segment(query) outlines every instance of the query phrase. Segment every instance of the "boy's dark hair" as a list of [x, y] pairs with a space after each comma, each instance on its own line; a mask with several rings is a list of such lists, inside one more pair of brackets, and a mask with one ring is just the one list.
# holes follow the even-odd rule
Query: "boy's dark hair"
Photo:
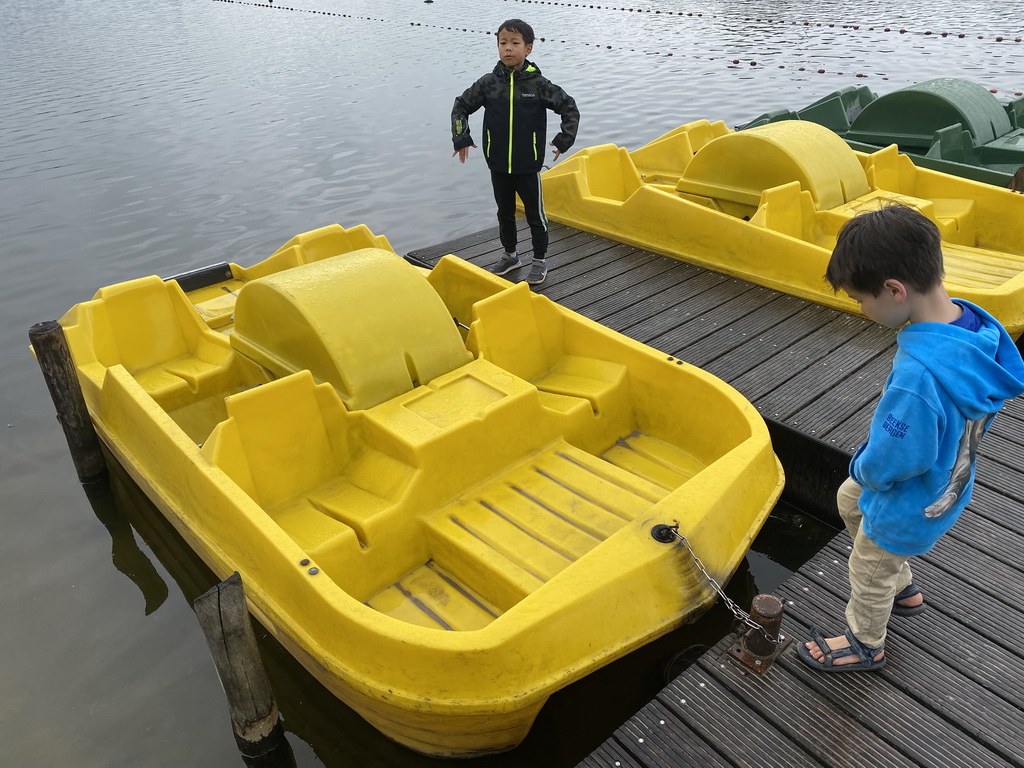
[[495, 34], [497, 37], [504, 30], [511, 33], [517, 33], [522, 36], [524, 44], [529, 45], [533, 45], [535, 38], [535, 34], [533, 28], [527, 23], [520, 19], [509, 19], [502, 23]]
[[890, 204], [878, 210], [861, 213], [845, 223], [840, 231], [824, 277], [834, 290], [850, 289], [876, 297], [881, 292], [887, 279], [895, 279], [920, 292], [928, 291], [941, 283], [944, 273], [940, 234], [935, 224], [916, 210], [901, 204]]

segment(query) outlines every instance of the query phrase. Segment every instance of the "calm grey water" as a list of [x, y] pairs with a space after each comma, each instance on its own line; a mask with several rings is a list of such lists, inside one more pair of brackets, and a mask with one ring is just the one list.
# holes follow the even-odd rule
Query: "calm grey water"
[[[683, 122], [705, 117], [736, 124], [777, 106], [798, 107], [844, 84], [868, 85], [879, 93], [934, 76], [967, 76], [1007, 99], [1024, 87], [1023, 3], [851, 0], [846, 2], [654, 0], [631, 12], [619, 6], [502, 0], [275, 0], [274, 7], [204, 0], [3, 0], [0, 33], [0, 691], [0, 739], [6, 766], [241, 766], [230, 732], [222, 693], [188, 602], [211, 584], [210, 577], [126, 485], [88, 497], [78, 483], [38, 369], [26, 350], [30, 325], [56, 317], [103, 285], [148, 273], [166, 275], [224, 259], [251, 264], [297, 233], [330, 223], [367, 224], [403, 253], [492, 226], [493, 201], [479, 154], [463, 167], [451, 158], [447, 119], [454, 96], [494, 64], [492, 29], [505, 17], [525, 17], [541, 36], [531, 59], [577, 98], [583, 115], [578, 147], [609, 142], [635, 147]], [[298, 766], [436, 765], [390, 745], [322, 692], [269, 642], [265, 644]], [[576, 698], [555, 700], [527, 750], [478, 765], [566, 765], [578, 758], [579, 733], [596, 744], [632, 709], [631, 695], [613, 687], [625, 677], [652, 673], [629, 661], [578, 686]], [[687, 640], [677, 637], [653, 651], [669, 656]], [[799, 517], [788, 520], [782, 536], [803, 536]], [[784, 551], [751, 557], [783, 564]]]

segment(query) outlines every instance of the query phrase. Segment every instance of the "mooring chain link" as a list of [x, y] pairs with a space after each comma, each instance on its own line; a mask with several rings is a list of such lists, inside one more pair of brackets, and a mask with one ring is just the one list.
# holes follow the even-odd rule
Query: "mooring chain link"
[[693, 550], [688, 540], [678, 529], [678, 522], [674, 526], [665, 526], [675, 537], [682, 541], [698, 568], [708, 581], [734, 616], [737, 622], [749, 628], [759, 631], [765, 638], [769, 642], [776, 646], [780, 644], [782, 638], [770, 635], [765, 628], [753, 620], [750, 615], [726, 594], [721, 586], [710, 574], [702, 562]]

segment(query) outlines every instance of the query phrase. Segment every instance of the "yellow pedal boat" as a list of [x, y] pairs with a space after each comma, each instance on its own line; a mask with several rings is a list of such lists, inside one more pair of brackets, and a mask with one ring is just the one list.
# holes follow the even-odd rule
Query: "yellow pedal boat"
[[582, 150], [542, 175], [545, 210], [552, 220], [719, 271], [784, 292], [856, 314], [859, 306], [844, 294], [834, 295], [823, 276], [840, 227], [852, 216], [896, 201], [914, 207], [937, 224], [942, 236], [946, 271], [945, 284], [950, 294], [980, 304], [998, 318], [1016, 339], [1024, 329], [1024, 196], [985, 184], [917, 167], [893, 145], [870, 154], [856, 152], [826, 127], [806, 121], [783, 121], [734, 132], [723, 123], [703, 120], [684, 125], [632, 152], [610, 144]]
[[712, 576], [724, 583], [737, 567], [780, 493], [783, 479], [763, 420], [742, 395], [706, 372], [643, 346], [451, 255], [428, 272], [407, 262], [366, 229], [334, 226], [299, 235], [254, 268], [231, 265], [176, 280], [145, 277], [104, 288], [61, 318], [90, 413], [103, 441], [186, 540], [220, 577], [241, 573], [252, 613], [325, 686], [388, 737], [423, 754], [466, 757], [510, 749], [523, 739], [548, 695], [700, 614], [717, 596], [680, 540], [663, 544], [651, 534], [656, 525], [676, 523]]

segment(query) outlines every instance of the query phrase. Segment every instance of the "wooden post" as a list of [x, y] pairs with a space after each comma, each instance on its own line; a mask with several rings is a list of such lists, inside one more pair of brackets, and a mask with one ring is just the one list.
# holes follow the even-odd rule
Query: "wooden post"
[[203, 630], [228, 701], [235, 739], [245, 761], [249, 766], [294, 765], [294, 758], [279, 721], [279, 714], [268, 677], [259, 654], [251, 621], [246, 605], [240, 573], [236, 572], [195, 600], [194, 607]]
[[107, 468], [98, 437], [87, 409], [63, 329], [57, 321], [48, 321], [31, 326], [29, 337], [57, 412], [57, 417], [62, 426], [79, 478], [82, 483], [96, 482], [106, 476]]
[[1011, 191], [1024, 193], [1024, 166], [1022, 166], [1012, 176], [1008, 186]]

